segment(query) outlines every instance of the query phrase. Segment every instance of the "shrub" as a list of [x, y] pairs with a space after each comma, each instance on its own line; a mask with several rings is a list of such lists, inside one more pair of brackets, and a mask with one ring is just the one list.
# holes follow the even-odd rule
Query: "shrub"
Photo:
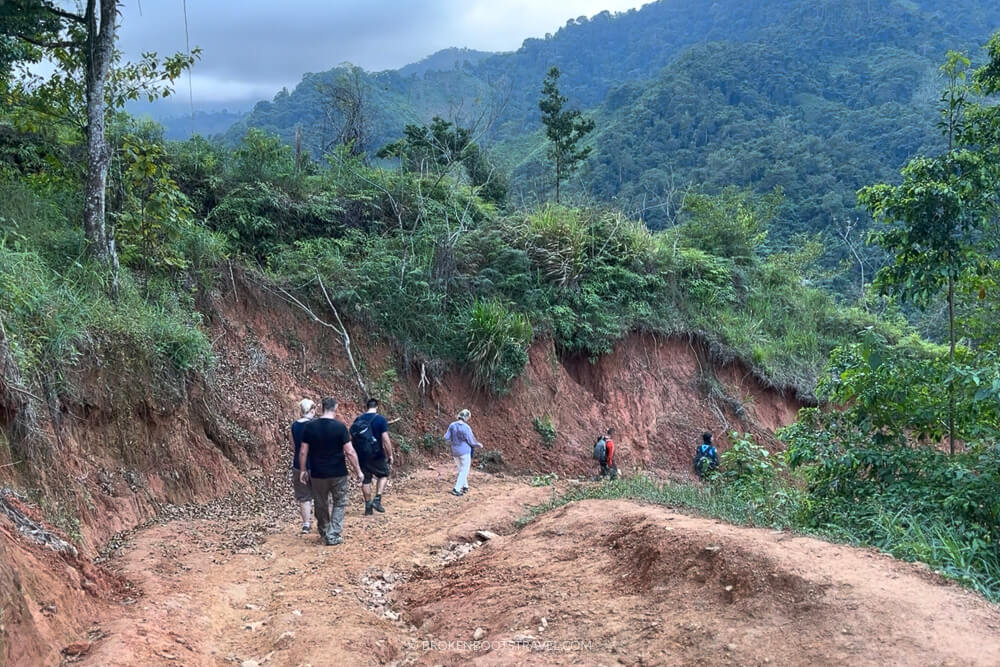
[[476, 300], [469, 309], [465, 325], [467, 341], [467, 361], [471, 368], [474, 383], [478, 387], [502, 394], [507, 391], [510, 381], [519, 375], [528, 359], [527, 351], [532, 339], [532, 329], [529, 321], [524, 315], [510, 311], [498, 300]]
[[556, 428], [547, 414], [542, 417], [534, 417], [532, 422], [535, 430], [541, 437], [543, 444], [548, 447], [552, 446], [556, 439], [557, 435]]

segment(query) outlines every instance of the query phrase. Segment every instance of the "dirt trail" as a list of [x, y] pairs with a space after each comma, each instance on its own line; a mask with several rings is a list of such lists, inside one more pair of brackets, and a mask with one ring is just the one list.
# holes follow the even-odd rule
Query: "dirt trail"
[[[354, 502], [345, 522], [345, 543], [337, 547], [320, 546], [317, 534], [300, 535], [291, 510], [236, 526], [218, 519], [178, 520], [143, 530], [108, 564], [136, 584], [142, 595], [130, 603], [107, 607], [93, 622], [103, 635], [80, 662], [86, 665], [206, 665], [545, 664], [894, 664], [933, 665], [1000, 664], [1000, 612], [972, 594], [944, 582], [923, 568], [864, 551], [761, 529], [747, 529], [624, 501], [586, 501], [552, 511], [519, 532], [513, 526], [526, 507], [549, 498], [553, 488], [473, 473], [471, 494], [461, 499], [447, 495], [452, 469], [443, 463], [395, 483], [386, 499], [387, 514], [364, 518]], [[476, 531], [485, 529], [499, 534], [484, 542], [477, 540]]]

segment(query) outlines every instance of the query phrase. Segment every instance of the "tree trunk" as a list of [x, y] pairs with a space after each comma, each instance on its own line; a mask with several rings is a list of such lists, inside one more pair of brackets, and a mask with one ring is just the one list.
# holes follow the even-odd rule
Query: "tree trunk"
[[560, 202], [560, 189], [561, 171], [559, 162], [559, 158], [557, 156], [556, 161], [556, 203], [559, 204]]
[[[954, 308], [954, 277], [949, 274], [948, 290], [949, 332], [950, 340], [949, 363], [950, 366], [949, 373], [953, 373], [956, 342], [955, 337]], [[948, 388], [949, 397], [948, 412], [949, 447], [950, 455], [954, 455], [955, 451], [955, 426], [954, 422], [955, 402], [954, 379], [949, 377]]]
[[100, 0], [100, 17], [97, 16], [97, 0], [87, 0], [85, 19], [87, 36], [86, 44], [87, 170], [84, 209], [84, 227], [89, 257], [116, 270], [117, 260], [113, 239], [106, 226], [106, 198], [107, 174], [110, 161], [110, 154], [105, 138], [105, 111], [104, 88], [112, 56], [117, 26], [117, 0]]

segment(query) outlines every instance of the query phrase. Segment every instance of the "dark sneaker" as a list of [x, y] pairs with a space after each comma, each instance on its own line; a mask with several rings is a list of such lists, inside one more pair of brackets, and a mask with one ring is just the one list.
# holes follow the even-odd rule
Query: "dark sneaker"
[[366, 501], [364, 515], [368, 516], [373, 514], [373, 501]]
[[463, 487], [461, 491], [463, 494], [469, 491], [469, 487], [465, 486], [466, 487]]
[[385, 510], [381, 503], [380, 498], [375, 498], [372, 502], [372, 507], [377, 511], [381, 513], [385, 513]]
[[449, 493], [457, 497], [461, 497], [464, 493], [455, 489], [452, 489]]
[[301, 527], [301, 533], [303, 534], [307, 534], [311, 532], [311, 528], [310, 524], [303, 524]]
[[326, 546], [333, 546], [340, 545], [343, 541], [342, 537], [336, 536], [332, 538], [326, 539]]

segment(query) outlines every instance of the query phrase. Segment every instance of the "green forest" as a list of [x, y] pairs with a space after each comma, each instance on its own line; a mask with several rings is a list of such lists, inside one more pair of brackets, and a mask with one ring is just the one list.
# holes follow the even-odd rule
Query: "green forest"
[[[1000, 21], [1000, 11], [988, 3], [886, 0], [743, 2], [715, 2], [707, 12], [702, 2], [653, 2], [640, 10], [572, 19], [554, 35], [527, 40], [517, 52], [495, 55], [446, 53], [439, 70], [362, 73], [349, 66], [306, 76], [297, 87], [259, 105], [224, 135], [233, 146], [250, 126], [265, 129], [292, 145], [297, 126], [311, 154], [321, 157], [329, 146], [340, 107], [329, 91], [353, 83], [371, 112], [363, 148], [372, 152], [399, 137], [405, 124], [426, 124], [436, 116], [476, 129], [492, 158], [510, 174], [514, 201], [537, 204], [551, 197], [554, 185], [546, 166], [537, 97], [544, 74], [553, 64], [562, 70], [562, 92], [598, 123], [591, 157], [568, 186], [576, 204], [610, 203], [656, 230], [676, 223], [684, 192], [693, 188], [713, 194], [732, 184], [763, 194], [781, 186], [786, 196], [769, 238], [771, 248], [782, 249], [799, 233], [823, 234], [831, 265], [851, 255], [841, 236], [848, 226], [863, 230], [870, 220], [854, 193], [871, 179], [892, 180], [909, 157], [941, 147], [931, 108], [940, 84], [937, 66], [949, 48], [977, 55], [976, 49]], [[872, 254], [865, 259], [875, 264], [882, 258]]]
[[[152, 377], [210, 376], [214, 361], [202, 314], [209, 293], [225, 288], [233, 263], [266, 288], [315, 309], [332, 309], [401, 350], [405, 368], [464, 369], [483, 393], [515, 391], [533, 340], [552, 339], [560, 356], [598, 359], [633, 331], [700, 340], [716, 361], [741, 360], [766, 384], [813, 404], [779, 435], [788, 450], [773, 452], [736, 433], [717, 473], [703, 485], [670, 486], [636, 478], [579, 491], [577, 497], [635, 497], [690, 506], [742, 523], [796, 529], [918, 560], [1000, 601], [1000, 327], [1000, 226], [1000, 33], [1000, 11], [974, 3], [897, 2], [775, 2], [657, 3], [639, 12], [572, 21], [557, 34], [503, 55], [457, 52], [452, 69], [370, 74], [351, 68], [307, 76], [294, 92], [284, 91], [232, 127], [223, 139], [167, 140], [163, 127], [125, 112], [129, 100], [169, 95], [178, 79], [198, 62], [198, 51], [125, 63], [98, 27], [53, 13], [49, 1], [0, 3], [0, 364], [4, 404], [20, 406], [0, 442], [29, 471], [59, 453], [33, 435], [30, 420], [76, 390], [73, 371], [82, 357], [123, 354]], [[562, 202], [555, 202], [554, 158], [571, 155]], [[564, 97], [566, 107], [541, 105], [543, 79], [559, 67], [550, 101]], [[45, 57], [56, 62], [55, 73], [41, 78], [24, 67]], [[449, 117], [456, 99], [482, 100]], [[851, 234], [836, 226], [863, 216]]]

